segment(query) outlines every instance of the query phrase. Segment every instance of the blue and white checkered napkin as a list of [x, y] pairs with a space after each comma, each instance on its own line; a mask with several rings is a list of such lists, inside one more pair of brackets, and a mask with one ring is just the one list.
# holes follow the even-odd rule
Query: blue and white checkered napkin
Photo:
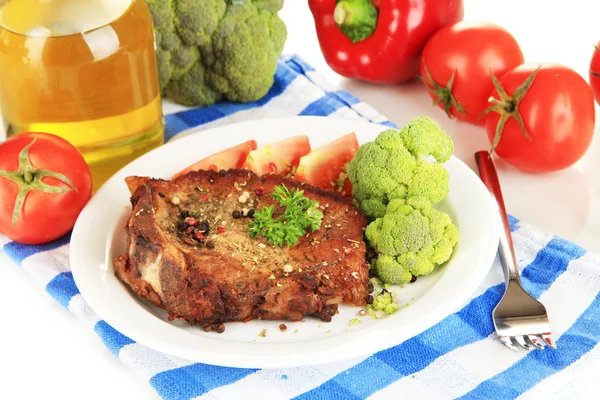
[[[0, 247], [36, 280], [60, 303], [95, 330], [107, 347], [126, 364], [140, 373], [164, 399], [239, 399], [242, 392], [244, 398], [277, 399], [359, 399], [368, 398], [395, 399], [400, 397], [426, 399], [475, 398], [511, 399], [517, 397], [531, 399], [563, 398], [597, 375], [600, 365], [600, 293], [600, 258], [575, 245], [512, 219], [513, 238], [524, 285], [534, 296], [541, 299], [550, 311], [558, 350], [533, 351], [528, 354], [513, 352], [505, 348], [494, 338], [490, 312], [503, 294], [504, 285], [500, 265], [494, 265], [485, 281], [462, 308], [425, 332], [397, 346], [370, 356], [308, 367], [263, 370], [226, 368], [189, 362], [160, 353], [130, 340], [99, 319], [81, 297], [73, 280], [68, 260], [69, 236], [45, 246], [26, 246], [15, 243], [0, 235]], [[299, 58], [281, 58], [277, 72], [275, 85], [263, 100], [250, 104], [223, 104], [166, 115], [168, 139], [189, 127], [202, 125], [208, 127], [242, 120], [293, 115], [334, 115], [338, 117], [361, 118], [390, 125], [389, 121], [367, 105], [345, 92], [337, 90], [325, 81], [323, 77]]]

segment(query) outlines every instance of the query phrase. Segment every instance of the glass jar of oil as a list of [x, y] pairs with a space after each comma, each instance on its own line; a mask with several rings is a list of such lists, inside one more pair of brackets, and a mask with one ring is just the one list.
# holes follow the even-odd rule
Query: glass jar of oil
[[132, 160], [163, 143], [163, 119], [154, 44], [152, 19], [145, 0], [0, 0], [0, 107], [4, 126], [0, 139], [28, 131], [47, 132], [63, 137], [79, 149], [92, 169], [95, 190], [116, 171]]

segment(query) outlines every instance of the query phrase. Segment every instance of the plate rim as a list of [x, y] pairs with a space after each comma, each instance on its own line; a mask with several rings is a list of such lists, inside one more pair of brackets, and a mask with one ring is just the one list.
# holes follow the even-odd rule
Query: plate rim
[[[257, 360], [254, 352], [247, 354], [237, 354], [233, 360], [223, 360], [214, 352], [202, 353], [202, 357], [196, 357], [199, 350], [190, 351], [162, 340], [160, 346], [156, 346], [156, 338], [123, 325], [114, 314], [92, 296], [85, 296], [91, 293], [87, 286], [86, 279], [81, 269], [79, 251], [73, 249], [81, 248], [83, 230], [86, 218], [93, 208], [93, 201], [103, 195], [133, 164], [137, 165], [152, 154], [167, 152], [170, 148], [180, 146], [187, 141], [196, 141], [194, 133], [224, 130], [232, 130], [242, 126], [272, 124], [293, 125], [298, 120], [307, 121], [296, 124], [322, 124], [337, 123], [351, 125], [375, 126], [382, 131], [387, 126], [359, 119], [307, 116], [272, 118], [244, 121], [207, 128], [201, 126], [184, 131], [162, 146], [140, 157], [121, 169], [100, 188], [81, 213], [73, 230], [69, 255], [73, 277], [82, 297], [99, 318], [103, 320], [119, 332], [135, 341], [152, 349], [195, 362], [200, 362], [220, 366], [244, 368], [276, 368], [312, 365], [368, 355], [390, 348], [428, 329], [456, 311], [465, 302], [484, 280], [490, 269], [496, 256], [500, 227], [499, 217], [490, 216], [491, 235], [494, 239], [486, 246], [484, 265], [474, 269], [460, 287], [454, 290], [454, 294], [437, 305], [435, 313], [426, 313], [415, 321], [410, 322], [399, 340], [382, 345], [354, 346], [350, 354], [340, 351], [329, 351], [317, 353], [326, 356], [319, 360], [314, 352], [308, 351], [306, 344], [314, 342], [276, 343], [263, 343], [250, 345], [263, 349], [266, 355], [284, 348], [298, 347], [303, 353], [294, 354], [295, 359], [292, 363], [290, 355], [263, 356]], [[474, 179], [475, 185], [485, 192], [490, 211], [495, 210], [495, 202], [475, 172], [453, 154], [450, 162], [468, 176]], [[372, 337], [383, 337], [391, 329], [382, 325], [378, 333], [369, 332]], [[198, 339], [208, 343], [225, 342], [221, 340], [197, 336]], [[237, 348], [247, 343], [225, 341], [231, 347]], [[314, 341], [320, 341], [333, 339], [323, 338]], [[331, 136], [330, 141], [339, 136]], [[173, 329], [179, 329], [167, 323]], [[367, 341], [363, 340], [362, 345]]]

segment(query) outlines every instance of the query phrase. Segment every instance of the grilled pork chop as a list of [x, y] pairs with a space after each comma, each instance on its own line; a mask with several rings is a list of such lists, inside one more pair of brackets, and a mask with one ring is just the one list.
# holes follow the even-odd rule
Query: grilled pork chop
[[[125, 228], [128, 236], [127, 251], [115, 261], [115, 275], [141, 297], [168, 311], [171, 320], [175, 318], [187, 320], [192, 324], [223, 331], [223, 322], [258, 319], [298, 321], [309, 315], [314, 315], [325, 321], [330, 321], [340, 302], [363, 307], [369, 292], [369, 276], [363, 232], [368, 220], [358, 208], [332, 193], [276, 175], [260, 177], [246, 170], [192, 172], [173, 181], [136, 177], [126, 178], [131, 194], [132, 211]], [[289, 188], [297, 187], [303, 190], [306, 197], [318, 201], [324, 215], [320, 230], [304, 235], [293, 247], [275, 247], [261, 237], [253, 239], [246, 233], [255, 209], [275, 204], [275, 216], [283, 211], [270, 195], [275, 185], [283, 185]]]

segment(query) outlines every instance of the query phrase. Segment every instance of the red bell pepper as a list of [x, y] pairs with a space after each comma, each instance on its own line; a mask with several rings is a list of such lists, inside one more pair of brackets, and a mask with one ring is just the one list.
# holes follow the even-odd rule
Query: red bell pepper
[[428, 38], [444, 26], [463, 20], [464, 10], [462, 0], [309, 0], [309, 6], [315, 21], [316, 31], [322, 52], [327, 63], [335, 72], [343, 76], [378, 83], [402, 83], [419, 76], [419, 58]]

